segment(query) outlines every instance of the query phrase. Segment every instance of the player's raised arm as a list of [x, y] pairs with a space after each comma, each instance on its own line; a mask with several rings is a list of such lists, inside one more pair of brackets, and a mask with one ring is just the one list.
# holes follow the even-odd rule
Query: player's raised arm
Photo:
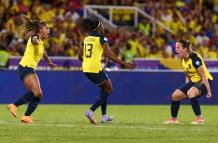
[[57, 65], [52, 62], [48, 56], [46, 51], [44, 51], [43, 56], [43, 57], [46, 61], [49, 67], [50, 66], [51, 68], [55, 68]]
[[135, 64], [130, 63], [126, 63], [120, 59], [116, 57], [110, 49], [108, 44], [106, 42], [103, 46], [104, 51], [104, 55], [113, 61], [119, 64], [123, 65], [127, 68], [130, 69], [134, 69], [135, 68]]

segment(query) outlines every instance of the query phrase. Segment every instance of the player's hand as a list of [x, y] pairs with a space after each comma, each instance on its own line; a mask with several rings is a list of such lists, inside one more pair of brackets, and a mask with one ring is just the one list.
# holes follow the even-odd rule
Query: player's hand
[[211, 98], [212, 97], [212, 93], [210, 92], [208, 92], [206, 97], [209, 98]]
[[47, 64], [49, 65], [48, 66], [52, 68], [56, 68], [57, 66], [57, 65], [51, 62]]
[[128, 69], [133, 70], [131, 69], [135, 69], [136, 65], [137, 64], [131, 63], [126, 63], [125, 67]]

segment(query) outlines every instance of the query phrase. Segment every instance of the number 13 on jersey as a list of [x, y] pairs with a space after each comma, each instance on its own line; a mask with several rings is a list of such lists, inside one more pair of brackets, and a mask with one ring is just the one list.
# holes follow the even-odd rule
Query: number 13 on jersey
[[91, 58], [92, 56], [92, 54], [93, 44], [85, 44], [85, 48], [84, 46], [85, 50], [84, 48], [86, 58]]

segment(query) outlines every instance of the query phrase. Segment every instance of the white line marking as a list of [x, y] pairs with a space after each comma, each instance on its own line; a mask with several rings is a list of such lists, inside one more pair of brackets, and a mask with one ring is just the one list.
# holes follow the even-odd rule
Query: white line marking
[[[165, 126], [163, 125], [168, 126], [166, 125], [170, 126], [172, 125], [173, 127], [173, 124], [165, 124], [161, 122], [160, 123], [148, 122], [139, 123], [133, 122], [125, 122], [115, 121], [111, 122], [113, 123], [113, 125], [123, 126], [118, 124], [135, 124], [136, 126], [149, 125], [161, 125]], [[84, 122], [82, 121], [48, 121], [38, 120], [35, 122], [40, 123], [52, 123], [54, 124], [59, 123], [67, 123], [76, 124]], [[179, 122], [181, 123], [177, 124], [178, 126], [183, 125], [187, 126], [191, 126], [191, 124], [187, 123]], [[218, 126], [218, 124], [210, 124], [206, 123], [206, 124], [199, 125], [202, 126]], [[20, 123], [19, 121], [18, 123]]]
[[[52, 122], [55, 124], [51, 124], [52, 121], [41, 123], [26, 124], [18, 122], [12, 122], [0, 121], [0, 125], [10, 125], [27, 126], [25, 125], [32, 126], [38, 126], [53, 127], [57, 127], [74, 128], [108, 128], [108, 129], [112, 128], [117, 129], [136, 129], [153, 130], [158, 130], [181, 131], [187, 130], [190, 131], [206, 131], [209, 129], [202, 128], [198, 128], [186, 129], [188, 128], [183, 129], [179, 126], [175, 127], [176, 126], [162, 127], [148, 127], [145, 125], [139, 125], [135, 126], [129, 125], [113, 125], [109, 124], [105, 125], [79, 125], [63, 124], [63, 122], [58, 124], [56, 123], [58, 122]], [[163, 125], [164, 124], [160, 124], [158, 125]], [[152, 124], [147, 124], [150, 125]], [[155, 124], [157, 125], [159, 124]]]

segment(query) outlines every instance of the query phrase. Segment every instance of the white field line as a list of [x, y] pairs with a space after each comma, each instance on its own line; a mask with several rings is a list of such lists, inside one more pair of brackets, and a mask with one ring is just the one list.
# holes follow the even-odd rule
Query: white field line
[[[73, 128], [104, 128], [125, 129], [136, 129], [153, 130], [158, 130], [181, 131], [187, 130], [190, 131], [206, 131], [209, 129], [202, 128], [198, 128], [186, 129], [188, 128], [182, 129], [181, 126], [175, 127], [175, 126], [163, 127], [146, 127], [146, 125], [140, 125], [135, 126], [131, 125], [113, 125], [109, 124], [105, 125], [87, 125], [83, 126], [81, 125], [63, 124], [63, 121], [62, 123], [52, 122], [55, 124], [51, 124], [50, 120], [49, 122], [40, 123], [26, 124], [18, 122], [12, 122], [0, 121], [0, 125], [10, 125], [27, 126], [39, 126], [52, 127], [56, 127]], [[158, 125], [162, 125], [164, 124], [160, 124]], [[150, 123], [149, 125], [151, 125]]]
[[[147, 122], [140, 123], [132, 122], [124, 122], [116, 121], [112, 121], [112, 124], [116, 126], [123, 126], [121, 125], [117, 125], [120, 124], [135, 124], [135, 126], [140, 126], [144, 125], [144, 126], [148, 125], [146, 126], [151, 125], [167, 125], [167, 124], [164, 124], [160, 122], [161, 123]], [[61, 123], [59, 124], [63, 123], [61, 124], [65, 123], [63, 124], [67, 123], [76, 124], [84, 122], [82, 120], [81, 122], [75, 121], [46, 121], [38, 120], [35, 122], [40, 123], [52, 123], [54, 124]], [[175, 125], [175, 126], [179, 125], [178, 126], [184, 125], [191, 126], [191, 124], [187, 123], [180, 122], [179, 124]], [[202, 125], [199, 126], [218, 126], [218, 124], [210, 124], [206, 123]], [[168, 124], [168, 125], [169, 126], [173, 125], [172, 124]], [[111, 125], [111, 123], [110, 123], [106, 125]], [[0, 123], [1, 125], [1, 120]], [[16, 122], [19, 123], [21, 122]]]

